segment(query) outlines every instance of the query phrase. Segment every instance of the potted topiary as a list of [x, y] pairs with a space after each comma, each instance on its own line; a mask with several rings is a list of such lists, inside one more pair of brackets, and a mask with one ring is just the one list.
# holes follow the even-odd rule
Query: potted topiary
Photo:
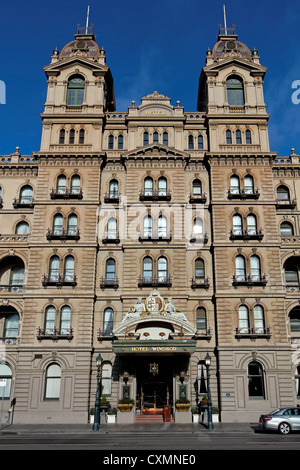
[[89, 415], [89, 421], [90, 423], [94, 423], [94, 418], [95, 410], [94, 408], [90, 408]]
[[186, 411], [188, 411], [190, 407], [190, 401], [188, 399], [184, 398], [185, 399], [180, 399], [176, 400], [176, 406], [177, 410], [181, 412]]
[[107, 412], [107, 423], [115, 423], [116, 421], [117, 408], [109, 408]]
[[100, 411], [107, 411], [110, 407], [110, 402], [107, 400], [106, 395], [102, 395], [101, 399], [100, 400], [99, 405]]
[[197, 422], [197, 424], [200, 420], [199, 417], [200, 415], [199, 406], [193, 406], [191, 409], [193, 420], [193, 422]]
[[119, 402], [118, 407], [121, 412], [130, 412], [132, 409], [134, 404], [134, 400], [130, 399], [123, 399], [125, 398], [119, 400]]
[[219, 422], [219, 410], [217, 406], [212, 406], [212, 421], [215, 422]]

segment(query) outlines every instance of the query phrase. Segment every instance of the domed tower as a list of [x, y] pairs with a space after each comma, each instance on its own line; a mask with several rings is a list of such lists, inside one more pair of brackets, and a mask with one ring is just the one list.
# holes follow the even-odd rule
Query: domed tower
[[217, 42], [212, 50], [208, 49], [206, 59], [206, 64], [201, 73], [199, 81], [198, 104], [198, 110], [206, 112], [210, 126], [209, 133], [211, 151], [233, 151], [240, 150], [240, 145], [248, 145], [248, 151], [269, 151], [269, 144], [267, 126], [269, 117], [266, 112], [263, 90], [263, 81], [267, 69], [260, 64], [260, 59], [255, 48], [251, 53], [248, 47], [239, 40], [233, 28], [221, 28], [219, 33]]
[[115, 110], [115, 103], [113, 79], [110, 69], [106, 64], [105, 52], [103, 48], [100, 50], [91, 27], [79, 28], [73, 40], [63, 47], [61, 54], [56, 48], [51, 59], [51, 63], [44, 68], [48, 82], [47, 98], [42, 116], [43, 126], [41, 145], [41, 152], [50, 151], [95, 151], [101, 148], [102, 121], [105, 112]]

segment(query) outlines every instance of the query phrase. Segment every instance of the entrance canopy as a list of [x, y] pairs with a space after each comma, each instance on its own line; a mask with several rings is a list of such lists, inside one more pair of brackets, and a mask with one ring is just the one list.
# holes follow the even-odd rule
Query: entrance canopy
[[113, 349], [115, 353], [122, 354], [174, 354], [179, 353], [190, 354], [194, 351], [196, 343], [194, 339], [196, 328], [189, 322], [184, 314], [176, 309], [172, 302], [172, 298], [165, 299], [161, 297], [159, 291], [153, 290], [150, 295], [145, 300], [138, 298], [136, 304], [130, 309], [121, 322], [116, 328], [114, 332], [115, 339], [113, 343]]

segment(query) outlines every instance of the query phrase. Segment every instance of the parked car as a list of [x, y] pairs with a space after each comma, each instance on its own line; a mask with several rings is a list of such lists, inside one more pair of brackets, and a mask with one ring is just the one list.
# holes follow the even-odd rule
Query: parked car
[[265, 415], [261, 415], [259, 419], [259, 428], [272, 431], [277, 431], [284, 435], [288, 434], [292, 431], [300, 431], [300, 407], [287, 407], [283, 408], [277, 409]]

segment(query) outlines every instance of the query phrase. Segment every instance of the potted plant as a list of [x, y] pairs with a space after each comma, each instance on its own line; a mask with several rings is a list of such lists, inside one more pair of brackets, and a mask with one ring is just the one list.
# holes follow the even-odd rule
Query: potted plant
[[212, 421], [215, 422], [219, 422], [219, 410], [217, 406], [213, 406], [212, 409]]
[[115, 423], [116, 421], [117, 408], [109, 408], [107, 412], [107, 423]]
[[199, 420], [200, 413], [199, 410], [199, 406], [193, 406], [191, 409], [193, 420], [193, 422], [197, 422], [198, 424]]
[[185, 398], [186, 399], [180, 399], [176, 400], [176, 406], [177, 410], [182, 412], [183, 411], [188, 411], [190, 407], [190, 402], [189, 400]]
[[130, 399], [120, 399], [119, 402], [118, 407], [121, 412], [130, 412], [132, 409], [134, 404], [134, 400]]
[[94, 408], [90, 408], [89, 415], [89, 421], [90, 423], [94, 423], [94, 418], [95, 410]]
[[105, 411], [107, 411], [110, 407], [110, 402], [107, 400], [106, 395], [102, 395], [101, 400], [100, 398], [99, 406], [100, 410]]
[[202, 399], [200, 401], [200, 409], [202, 408], [204, 411], [207, 407], [207, 396], [205, 395], [203, 395]]

